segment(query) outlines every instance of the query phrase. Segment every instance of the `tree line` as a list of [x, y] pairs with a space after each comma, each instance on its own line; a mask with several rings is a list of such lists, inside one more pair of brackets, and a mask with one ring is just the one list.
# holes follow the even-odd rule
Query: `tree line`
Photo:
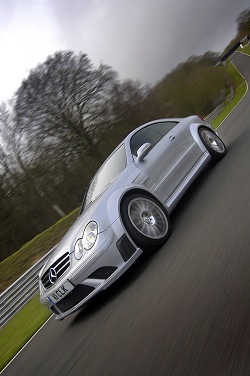
[[240, 13], [236, 20], [237, 28], [237, 32], [236, 36], [232, 39], [225, 49], [221, 55], [222, 56], [226, 54], [236, 43], [241, 41], [246, 35], [250, 36], [250, 8], [247, 8]]
[[215, 65], [220, 55], [210, 51], [201, 56], [194, 56], [180, 64], [153, 87], [131, 80], [120, 80], [117, 72], [105, 64], [95, 67], [86, 54], [81, 52], [77, 54], [71, 51], [58, 51], [30, 71], [28, 77], [24, 80], [11, 100], [0, 104], [0, 221], [1, 225], [0, 240], [0, 261], [7, 257], [36, 235], [50, 226], [60, 218], [55, 206], [67, 214], [80, 205], [85, 190], [91, 178], [102, 162], [117, 144], [133, 129], [149, 120], [166, 117], [181, 117], [193, 114], [207, 115], [214, 107], [226, 97], [229, 85], [223, 67]]

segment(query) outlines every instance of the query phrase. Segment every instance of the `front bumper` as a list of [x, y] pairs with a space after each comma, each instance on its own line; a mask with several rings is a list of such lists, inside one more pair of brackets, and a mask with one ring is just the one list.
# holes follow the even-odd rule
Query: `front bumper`
[[123, 274], [135, 261], [142, 253], [141, 249], [137, 247], [125, 233], [118, 239], [113, 232], [109, 232], [108, 236], [97, 249], [93, 255], [85, 261], [76, 261], [72, 252], [70, 255], [71, 263], [70, 267], [57, 282], [47, 289], [45, 289], [40, 280], [40, 299], [42, 304], [52, 311], [56, 315], [56, 319], [60, 320], [77, 310], [98, 293], [102, 290], [104, 290]]

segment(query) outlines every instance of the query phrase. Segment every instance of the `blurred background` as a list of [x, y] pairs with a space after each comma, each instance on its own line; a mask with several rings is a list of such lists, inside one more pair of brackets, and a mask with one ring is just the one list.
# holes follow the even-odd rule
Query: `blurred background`
[[[237, 42], [250, 33], [250, 8], [237, 10], [247, 2], [218, 5], [222, 13], [197, 6], [197, 14], [174, 11], [171, 6], [165, 7], [162, 2], [142, 2], [138, 0], [119, 7], [112, 1], [91, 3], [100, 6], [96, 8], [87, 1], [73, 3], [72, 8], [68, 9], [65, 1], [55, 1], [53, 7], [45, 10], [50, 12], [46, 22], [41, 18], [42, 34], [33, 35], [37, 49], [42, 41], [42, 37], [50, 39], [48, 22], [53, 21], [60, 33], [58, 51], [53, 44], [48, 47], [53, 51], [40, 62], [29, 62], [30, 66], [16, 86], [13, 94], [6, 98], [4, 94], [11, 90], [2, 78], [0, 112], [0, 173], [1, 177], [0, 196], [0, 261], [12, 254], [24, 244], [80, 205], [86, 188], [92, 176], [109, 153], [131, 130], [148, 121], [164, 117], [182, 117], [194, 114], [205, 116], [226, 99], [230, 90], [231, 83], [224, 66], [216, 63]], [[11, 62], [9, 70], [3, 69], [1, 74], [10, 77], [14, 75], [26, 52], [24, 39], [17, 51], [9, 41], [8, 49], [2, 50], [3, 64], [7, 56]], [[12, 1], [0, 6], [2, 13], [17, 26], [19, 17], [23, 23], [16, 1]], [[210, 35], [205, 27], [198, 37], [197, 30], [201, 30], [203, 22], [199, 19], [198, 26], [193, 27], [199, 17], [204, 17], [204, 26], [210, 21]], [[1, 35], [9, 20], [5, 17], [1, 27]], [[184, 21], [189, 21], [189, 34], [185, 32]], [[152, 46], [164, 35], [156, 50]], [[207, 46], [211, 46], [219, 50], [203, 50]], [[218, 39], [214, 42], [213, 33], [217, 33]], [[153, 8], [155, 18], [149, 16]], [[38, 9], [42, 18], [44, 9]], [[45, 6], [41, 0], [39, 7]], [[30, 13], [26, 9], [25, 18]], [[81, 30], [81, 35], [73, 32]], [[10, 54], [14, 50], [15, 58]], [[158, 17], [162, 10], [163, 17]], [[231, 4], [232, 12], [228, 9]], [[227, 35], [225, 27], [229, 30]]]

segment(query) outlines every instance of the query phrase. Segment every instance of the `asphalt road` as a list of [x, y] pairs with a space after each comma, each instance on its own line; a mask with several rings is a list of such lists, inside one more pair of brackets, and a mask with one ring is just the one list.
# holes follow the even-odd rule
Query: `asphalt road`
[[[59, 323], [52, 318], [2, 374], [5, 376], [13, 375], [26, 376], [104, 375], [121, 375], [214, 376], [250, 376], [250, 370], [250, 171], [250, 93], [248, 93], [234, 111], [224, 122], [219, 130], [228, 147], [228, 155], [213, 168], [208, 168], [198, 179], [172, 214], [173, 234], [165, 246], [151, 257], [141, 259], [114, 285], [80, 311]], [[238, 54], [233, 61], [250, 82], [250, 57]]]

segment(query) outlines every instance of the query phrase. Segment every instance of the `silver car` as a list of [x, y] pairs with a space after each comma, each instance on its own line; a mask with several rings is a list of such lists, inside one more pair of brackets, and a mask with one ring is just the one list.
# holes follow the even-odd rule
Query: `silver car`
[[80, 215], [49, 257], [39, 275], [40, 299], [42, 304], [52, 311], [59, 320], [77, 310], [99, 292], [107, 288], [129, 268], [141, 254], [155, 251], [165, 243], [171, 232], [169, 215], [193, 181], [208, 163], [219, 161], [227, 152], [225, 145], [208, 123], [197, 116], [192, 116], [181, 119], [163, 119], [150, 122], [131, 132], [106, 160], [92, 179], [85, 195]]

